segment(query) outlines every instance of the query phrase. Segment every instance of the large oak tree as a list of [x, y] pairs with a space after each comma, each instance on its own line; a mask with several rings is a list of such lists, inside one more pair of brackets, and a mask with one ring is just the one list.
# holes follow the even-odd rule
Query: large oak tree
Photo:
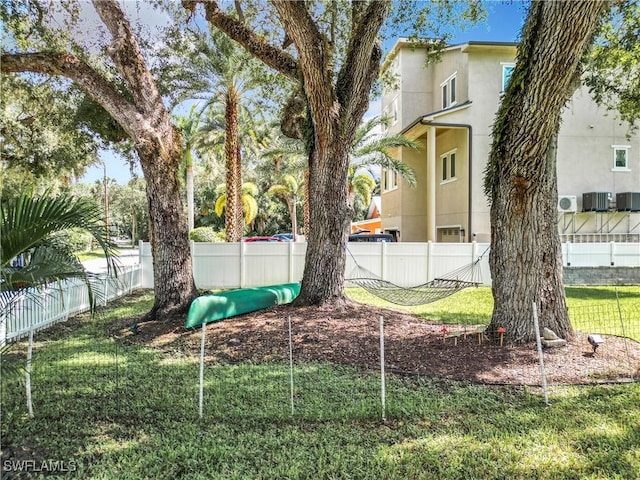
[[34, 72], [65, 77], [73, 81], [106, 110], [132, 138], [146, 180], [154, 271], [155, 303], [149, 315], [162, 318], [176, 312], [186, 310], [197, 293], [193, 279], [191, 259], [187, 231], [187, 224], [181, 199], [177, 175], [182, 153], [182, 140], [179, 131], [173, 125], [139, 46], [138, 40], [116, 0], [93, 0], [94, 8], [112, 36], [108, 51], [113, 64], [127, 90], [127, 96], [123, 95], [109, 79], [100, 71], [72, 52], [59, 50], [24, 53], [2, 53], [1, 72]]
[[[272, 2], [285, 33], [283, 48], [276, 47], [257, 34], [242, 19], [225, 12], [215, 1], [204, 2], [207, 20], [246, 48], [254, 56], [300, 85], [299, 98], [289, 103], [289, 118], [298, 116], [297, 135], [305, 141], [309, 156], [309, 194], [311, 199], [310, 228], [307, 238], [307, 253], [299, 303], [318, 304], [344, 301], [345, 245], [351, 213], [346, 186], [351, 148], [359, 124], [368, 107], [371, 88], [378, 75], [382, 51], [378, 37], [379, 31], [388, 14], [392, 2], [380, 0], [353, 2], [348, 13], [350, 19], [345, 50], [340, 59], [336, 40], [326, 33], [312, 10], [314, 3], [277, 1]], [[284, 50], [290, 42], [298, 53], [295, 57]], [[183, 2], [187, 8], [195, 9], [197, 2]], [[337, 13], [337, 4], [330, 7]]]
[[494, 310], [491, 325], [494, 329], [505, 327], [509, 335], [518, 343], [535, 340], [532, 305], [536, 304], [541, 327], [549, 327], [562, 337], [571, 336], [562, 278], [561, 244], [557, 230], [557, 211], [556, 144], [562, 110], [580, 82], [581, 66], [603, 14], [610, 6], [610, 2], [599, 1], [550, 2], [540, 0], [532, 2], [517, 52], [517, 62], [493, 126], [493, 142], [485, 179], [485, 190], [491, 201], [491, 250], [489, 259], [493, 282]]

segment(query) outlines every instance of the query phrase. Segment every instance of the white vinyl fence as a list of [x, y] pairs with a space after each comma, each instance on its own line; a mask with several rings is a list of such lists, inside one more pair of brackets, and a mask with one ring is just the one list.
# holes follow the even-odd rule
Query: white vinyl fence
[[[192, 243], [193, 267], [196, 286], [202, 289], [220, 289], [252, 287], [300, 281], [303, 276], [306, 247], [305, 242], [244, 242], [240, 243]], [[482, 282], [487, 285], [492, 284], [488, 264], [488, 243], [412, 243], [408, 242], [384, 243], [349, 242], [347, 248], [346, 278], [356, 276], [356, 264], [365, 268], [379, 277], [401, 286], [413, 286], [421, 284], [470, 264], [481, 257], [478, 266]], [[617, 266], [640, 267], [640, 243], [588, 243], [574, 244], [567, 242], [562, 245], [564, 266]], [[150, 244], [140, 243], [140, 260], [142, 264], [142, 288], [153, 288], [153, 271]]]
[[583, 266], [588, 267], [601, 266], [640, 267], [640, 243], [613, 242], [601, 243], [573, 243], [567, 242], [563, 244], [563, 262], [565, 266]]
[[[0, 346], [9, 341], [13, 341], [27, 336], [30, 330], [39, 330], [66, 319], [75, 314], [88, 311], [90, 306], [87, 286], [80, 279], [68, 279], [41, 289], [29, 289], [11, 308], [5, 318], [0, 318]], [[140, 265], [131, 265], [118, 268], [118, 277], [103, 275], [97, 276], [92, 282], [94, 296], [99, 305], [103, 305], [112, 300], [123, 296], [140, 287], [141, 271]]]
[[[206, 289], [217, 289], [240, 288], [270, 285], [300, 281], [303, 275], [306, 249], [306, 242], [244, 242], [240, 243], [192, 243], [194, 277], [197, 288]], [[478, 266], [481, 270], [484, 283], [490, 284], [488, 264], [488, 244], [466, 243], [447, 244], [441, 243], [378, 243], [350, 242], [347, 249], [346, 279], [355, 276], [358, 264], [379, 277], [403, 286], [409, 286], [421, 284], [471, 263], [484, 253], [483, 257]], [[153, 288], [153, 269], [150, 244], [140, 244], [140, 256], [143, 274], [142, 288]]]

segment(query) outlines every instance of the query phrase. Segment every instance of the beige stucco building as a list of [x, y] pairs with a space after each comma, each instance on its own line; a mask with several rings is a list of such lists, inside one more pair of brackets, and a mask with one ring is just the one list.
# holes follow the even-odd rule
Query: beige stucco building
[[[421, 142], [420, 151], [401, 149], [396, 156], [416, 171], [417, 186], [412, 188], [392, 172], [382, 170], [382, 230], [397, 234], [399, 240], [407, 242], [439, 241], [448, 242], [473, 241], [486, 242], [490, 240], [489, 207], [483, 189], [483, 178], [491, 144], [491, 127], [505, 86], [515, 62], [516, 44], [476, 42], [447, 47], [439, 62], [425, 67], [425, 52], [400, 39], [387, 57], [382, 70], [394, 73], [397, 87], [384, 92], [382, 98], [382, 114], [391, 117], [388, 133], [401, 133]], [[565, 109], [558, 141], [557, 171], [558, 179], [558, 227], [564, 241], [640, 241], [640, 139], [638, 135], [628, 138], [628, 126], [592, 101], [586, 89], [582, 88], [575, 93]]]

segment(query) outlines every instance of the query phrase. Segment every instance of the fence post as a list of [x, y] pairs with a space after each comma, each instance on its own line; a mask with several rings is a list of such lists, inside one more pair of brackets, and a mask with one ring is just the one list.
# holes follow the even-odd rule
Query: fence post
[[134, 278], [134, 274], [135, 268], [136, 267], [132, 266], [130, 268], [129, 284], [127, 293], [130, 294], [133, 290]]
[[288, 242], [288, 281], [289, 283], [293, 282], [294, 270], [293, 251], [294, 243], [296, 243], [292, 240], [291, 242]]
[[427, 281], [431, 281], [433, 278], [433, 260], [432, 262], [433, 250], [432, 252], [433, 245], [432, 241], [429, 240], [427, 243]]
[[536, 340], [539, 359], [540, 370], [541, 374], [541, 378], [545, 404], [549, 406], [548, 394], [546, 377], [546, 373], [544, 365], [543, 354], [542, 348], [540, 331], [537, 310], [537, 306], [535, 300], [532, 304], [533, 317], [534, 323], [534, 327], [536, 335]]
[[190, 254], [191, 258], [192, 268], [192, 273], [194, 280], [194, 282], [197, 286], [198, 282], [196, 280], [197, 271], [196, 270], [196, 266], [198, 262], [194, 262], [195, 246], [195, 241], [190, 239], [189, 244]]
[[291, 415], [293, 416], [295, 412], [294, 403], [294, 378], [293, 359], [292, 336], [292, 330], [291, 317], [289, 314], [288, 319], [289, 346], [289, 356], [290, 378], [290, 399]]
[[28, 413], [29, 418], [34, 418], [33, 406], [32, 402], [31, 379], [32, 355], [33, 349], [34, 335], [34, 331], [32, 327], [29, 332], [28, 346], [27, 353], [26, 365], [25, 380], [26, 398]]
[[245, 278], [245, 256], [246, 242], [241, 242], [239, 243], [240, 253], [239, 257], [240, 279], [240, 283], [239, 288], [244, 288]]
[[611, 241], [610, 244], [610, 266], [614, 266], [615, 265], [616, 245], [615, 241]]
[[381, 398], [382, 420], [384, 423], [386, 420], [386, 396], [385, 361], [385, 353], [384, 330], [384, 320], [383, 316], [379, 316], [379, 330], [380, 352], [380, 361], [381, 383]]
[[109, 282], [109, 278], [108, 274], [105, 274], [103, 278], [104, 284], [104, 306], [106, 306], [108, 302]]
[[571, 266], [571, 243], [572, 242], [568, 241], [566, 243], [566, 266]]
[[64, 300], [65, 304], [64, 303], [65, 315], [65, 320], [69, 320], [68, 319], [70, 315], [71, 291], [71, 286], [69, 280], [64, 280], [64, 286], [65, 284], [64, 290], [66, 294], [66, 299]]
[[199, 369], [199, 418], [203, 418], [203, 404], [204, 400], [203, 396], [204, 390], [204, 356], [205, 350], [206, 330], [206, 326], [207, 322], [206, 321], [202, 323], [201, 334], [200, 362]]
[[[0, 347], [4, 347], [6, 343], [6, 337], [7, 323], [8, 317], [5, 310], [5, 312], [0, 312]], [[1, 363], [1, 358], [0, 361]]]
[[138, 283], [140, 286], [144, 285], [145, 265], [143, 262], [143, 256], [144, 242], [141, 240], [139, 240], [138, 245], [138, 263], [140, 267], [139, 277], [138, 279]]
[[381, 270], [380, 277], [383, 281], [386, 277], [386, 273], [387, 267], [386, 269], [387, 260], [386, 262], [387, 250], [387, 242], [380, 242], [381, 248], [381, 262], [380, 266]]

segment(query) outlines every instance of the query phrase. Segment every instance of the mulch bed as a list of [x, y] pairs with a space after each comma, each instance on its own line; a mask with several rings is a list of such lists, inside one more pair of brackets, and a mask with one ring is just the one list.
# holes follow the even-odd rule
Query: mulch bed
[[[207, 360], [227, 363], [285, 361], [289, 359], [289, 335], [287, 318], [291, 318], [294, 362], [317, 361], [379, 370], [380, 358], [379, 317], [383, 316], [385, 327], [385, 362], [387, 370], [392, 372], [489, 384], [526, 385], [540, 385], [542, 379], [536, 344], [520, 346], [508, 345], [508, 336], [503, 347], [498, 340], [482, 336], [480, 344], [477, 334], [470, 333], [473, 327], [447, 325], [448, 332], [460, 331], [460, 336], [444, 338], [441, 325], [402, 311], [352, 303], [341, 307], [303, 307], [281, 306], [228, 319], [207, 326], [206, 351]], [[544, 350], [544, 363], [548, 384], [571, 384], [613, 382], [627, 382], [640, 375], [640, 343], [616, 337], [603, 336], [605, 342], [595, 353], [587, 340], [587, 332], [577, 332], [565, 347]], [[152, 321], [141, 323], [135, 336], [127, 327], [119, 329], [123, 340], [160, 348], [172, 354], [199, 355], [201, 329], [185, 330], [184, 320], [173, 323]]]

